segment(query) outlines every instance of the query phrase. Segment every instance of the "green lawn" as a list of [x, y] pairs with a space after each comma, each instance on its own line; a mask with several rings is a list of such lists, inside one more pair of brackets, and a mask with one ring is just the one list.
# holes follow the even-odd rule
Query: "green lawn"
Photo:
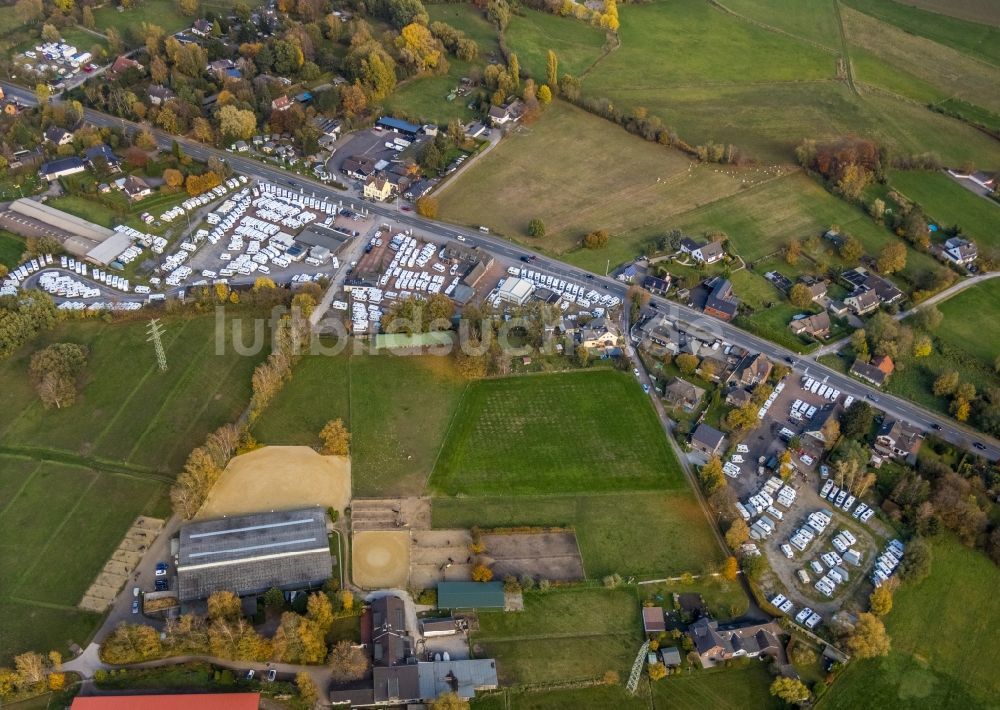
[[384, 102], [387, 112], [399, 117], [405, 117], [415, 121], [428, 122], [444, 125], [457, 118], [465, 124], [477, 115], [468, 106], [471, 96], [458, 96], [449, 102], [447, 96], [459, 86], [461, 77], [469, 75], [469, 70], [474, 65], [455, 59], [450, 59], [450, 68], [446, 74], [434, 76], [418, 77], [409, 80], [400, 85]]
[[614, 493], [595, 495], [576, 495], [495, 497], [476, 499], [474, 503], [464, 498], [433, 498], [432, 526], [441, 528], [480, 526], [484, 528], [524, 526], [561, 526], [575, 529], [588, 578], [597, 579], [612, 573], [650, 578], [681, 574], [686, 571], [697, 573], [718, 565], [722, 558], [707, 521], [693, 493], [687, 490], [668, 492]]
[[926, 82], [904, 68], [889, 64], [872, 53], [860, 48], [851, 47], [851, 58], [855, 79], [860, 82], [876, 86], [922, 103], [936, 103], [948, 97], [948, 93]]
[[[145, 321], [111, 324], [77, 321], [60, 324], [54, 331], [44, 333], [38, 342], [0, 364], [0, 388], [11, 405], [0, 410], [0, 437], [6, 446], [40, 449], [66, 457], [81, 456], [98, 462], [105, 461], [139, 469], [176, 473], [191, 449], [200, 443], [210, 431], [237, 418], [249, 400], [251, 372], [266, 352], [250, 358], [233, 353], [214, 355], [214, 317], [166, 320], [165, 346], [169, 370], [159, 372], [152, 347], [147, 341]], [[67, 409], [46, 410], [27, 381], [26, 368], [32, 352], [50, 342], [74, 342], [87, 345], [91, 354], [78, 401]]]
[[525, 594], [525, 612], [514, 614], [496, 613], [479, 613], [480, 630], [472, 635], [472, 642], [483, 647], [486, 654], [496, 658], [501, 685], [505, 685], [589, 679], [599, 677], [607, 670], [614, 670], [625, 677], [642, 639], [638, 604], [632, 590], [571, 589]]
[[823, 710], [836, 710], [861, 707], [876, 707], [885, 709], [942, 710], [996, 707], [996, 699], [1000, 693], [1000, 678], [995, 671], [994, 659], [999, 651], [997, 636], [991, 631], [997, 617], [996, 589], [1000, 581], [1000, 571], [984, 554], [964, 548], [950, 537], [934, 538], [934, 558], [932, 575], [918, 585], [902, 587], [896, 595], [893, 612], [887, 617], [886, 626], [892, 641], [892, 650], [886, 658], [854, 662], [817, 706]]
[[1000, 250], [1000, 204], [975, 194], [961, 186], [943, 172], [909, 171], [893, 171], [890, 175], [890, 184], [907, 197], [920, 204], [928, 216], [942, 226], [958, 225], [964, 233], [982, 248], [987, 247]]
[[[138, 29], [142, 23], [154, 24], [162, 28], [168, 35], [191, 26], [196, 17], [187, 17], [180, 13], [176, 3], [171, 0], [145, 0], [131, 9], [121, 12], [116, 11], [117, 5], [112, 3], [106, 4], [94, 11], [95, 22], [97, 27], [105, 30], [109, 27], [115, 27], [125, 38], [129, 28]], [[211, 0], [201, 3], [198, 18], [208, 11], [225, 12], [232, 8], [235, 2], [228, 0]], [[260, 3], [249, 1], [248, 6], [254, 7]]]
[[970, 314], [1000, 314], [1000, 279], [993, 279], [972, 287], [962, 292], [938, 306], [945, 317], [936, 334], [937, 338], [955, 347], [966, 351], [980, 359], [982, 365], [992, 369], [995, 358], [1000, 352], [1000, 321], [995, 317], [970, 317]]
[[635, 696], [628, 695], [622, 685], [615, 685], [543, 691], [532, 693], [506, 690], [476, 699], [472, 703], [473, 710], [506, 710], [511, 707], [520, 710], [579, 710], [583, 708], [603, 708], [619, 710], [648, 710], [650, 706], [648, 695], [643, 689]]
[[569, 74], [578, 78], [602, 56], [605, 39], [604, 32], [584, 22], [554, 15], [523, 7], [517, 14], [512, 14], [505, 36], [509, 49], [517, 55], [521, 67], [540, 84], [545, 82], [547, 77], [547, 52], [551, 49], [557, 54], [559, 75]]
[[70, 640], [85, 646], [100, 616], [79, 611], [75, 607], [137, 514], [162, 515], [166, 484], [156, 479], [107, 473], [76, 466], [36, 461], [21, 457], [0, 455], [0, 469], [4, 474], [0, 494], [0, 582], [0, 611], [5, 617], [5, 632], [0, 637], [0, 660], [27, 649], [65, 651]]
[[740, 15], [765, 24], [796, 36], [822, 45], [833, 51], [839, 51], [841, 46], [840, 35], [834, 3], [829, 0], [725, 0], [724, 5]]
[[467, 383], [453, 369], [450, 358], [430, 355], [405, 357], [393, 355], [326, 356], [315, 355], [303, 358], [290, 381], [272, 405], [255, 424], [254, 434], [263, 443], [319, 445], [318, 433], [329, 419], [343, 418], [351, 431], [353, 493], [358, 496], [420, 495]]
[[633, 376], [615, 371], [603, 370], [486, 380], [472, 383], [466, 392], [430, 480], [431, 489], [440, 494], [480, 496], [571, 493], [680, 488], [685, 484], [679, 464], [671, 452], [653, 409]]

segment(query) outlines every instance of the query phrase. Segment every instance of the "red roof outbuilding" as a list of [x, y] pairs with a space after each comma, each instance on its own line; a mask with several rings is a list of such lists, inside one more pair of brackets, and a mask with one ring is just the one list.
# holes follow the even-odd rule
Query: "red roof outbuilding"
[[198, 694], [94, 696], [74, 698], [70, 710], [258, 710], [260, 702], [260, 693], [206, 693]]

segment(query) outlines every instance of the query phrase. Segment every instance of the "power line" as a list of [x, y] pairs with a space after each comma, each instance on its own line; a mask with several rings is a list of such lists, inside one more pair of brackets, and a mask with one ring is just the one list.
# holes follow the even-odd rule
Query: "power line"
[[146, 340], [153, 342], [159, 368], [162, 372], [168, 369], [165, 352], [162, 341], [162, 336], [164, 333], [164, 328], [160, 324], [158, 319], [151, 319], [147, 332], [149, 336]]

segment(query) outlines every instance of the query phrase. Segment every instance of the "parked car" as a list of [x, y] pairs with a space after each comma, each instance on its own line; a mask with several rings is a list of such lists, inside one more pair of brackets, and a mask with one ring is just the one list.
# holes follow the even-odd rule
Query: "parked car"
[[140, 603], [138, 599], [134, 599], [132, 603], [132, 614], [138, 614], [140, 609]]
[[137, 586], [133, 588], [133, 596], [138, 598], [141, 592], [140, 587]]
[[254, 680], [255, 674], [255, 670], [253, 669], [249, 669], [251, 670], [248, 670], [245, 676], [245, 680], [250, 681]]
[[274, 669], [270, 669], [266, 675], [266, 680], [269, 682], [275, 682], [277, 675], [277, 671]]

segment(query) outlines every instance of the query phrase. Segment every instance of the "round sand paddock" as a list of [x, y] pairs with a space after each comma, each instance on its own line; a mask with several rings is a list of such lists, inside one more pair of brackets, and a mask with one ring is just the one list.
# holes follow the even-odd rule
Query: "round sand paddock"
[[284, 510], [314, 506], [331, 507], [342, 512], [350, 502], [351, 489], [350, 458], [339, 456], [325, 456], [306, 446], [267, 446], [234, 458], [233, 457], [195, 518], [206, 519], [271, 510]]
[[361, 587], [370, 589], [392, 587], [407, 587], [410, 564], [410, 532], [404, 530], [394, 531], [358, 531], [352, 535], [352, 574], [354, 583]]

